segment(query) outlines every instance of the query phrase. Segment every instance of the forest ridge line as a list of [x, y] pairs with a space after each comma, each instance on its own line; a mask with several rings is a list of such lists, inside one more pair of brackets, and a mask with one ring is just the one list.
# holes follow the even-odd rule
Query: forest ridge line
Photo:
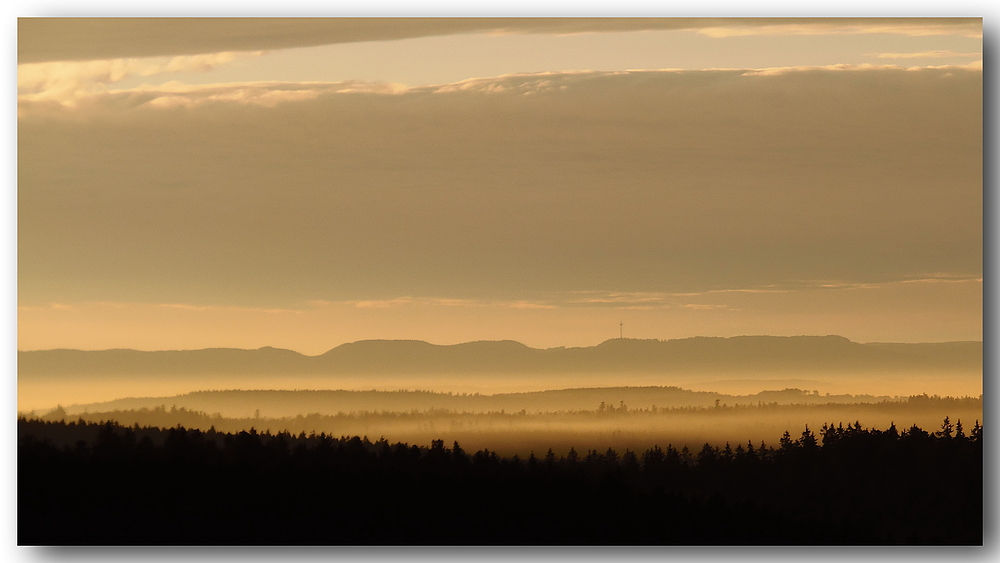
[[965, 341], [930, 343], [855, 343], [842, 336], [768, 336], [700, 337], [667, 340], [616, 338], [588, 347], [532, 348], [512, 340], [469, 342], [442, 346], [417, 340], [367, 340], [342, 344], [320, 355], [308, 356], [291, 350], [268, 347], [253, 349], [220, 348], [152, 351], [121, 349], [90, 351], [63, 349], [18, 352], [18, 376], [36, 376], [139, 373], [165, 375], [217, 373], [264, 374], [507, 373], [679, 372], [712, 371], [852, 371], [873, 369], [887, 371], [982, 371], [982, 341]]
[[144, 544], [381, 544], [583, 544], [774, 545], [983, 544], [983, 484], [982, 425], [963, 426], [945, 417], [939, 431], [928, 432], [919, 427], [881, 429], [827, 424], [794, 438], [786, 428], [776, 447], [763, 442], [700, 448], [593, 449], [557, 456], [550, 447], [543, 457], [499, 456], [485, 448], [468, 454], [455, 440], [449, 449], [441, 439], [431, 439], [431, 447], [321, 433], [219, 432], [80, 421], [68, 423], [18, 419], [18, 543], [31, 545]]

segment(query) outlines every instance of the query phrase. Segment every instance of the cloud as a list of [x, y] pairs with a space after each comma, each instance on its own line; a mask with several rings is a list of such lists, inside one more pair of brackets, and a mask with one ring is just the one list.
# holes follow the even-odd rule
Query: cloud
[[[22, 67], [47, 67], [53, 72], [49, 75], [38, 69], [30, 69], [18, 83], [30, 92], [18, 95], [19, 115], [26, 116], [34, 110], [45, 112], [52, 101], [72, 109], [82, 103], [92, 108], [102, 106], [117, 107], [120, 101], [127, 100], [130, 106], [143, 105], [153, 108], [192, 107], [207, 103], [235, 103], [272, 107], [285, 102], [300, 102], [336, 94], [394, 95], [453, 94], [535, 95], [562, 91], [599, 80], [620, 77], [626, 80], [641, 81], [644, 76], [715, 74], [733, 73], [743, 76], [777, 76], [790, 73], [829, 72], [960, 70], [982, 71], [982, 60], [962, 65], [938, 65], [905, 67], [889, 64], [842, 64], [738, 69], [718, 68], [699, 70], [673, 69], [636, 69], [621, 71], [571, 71], [509, 74], [493, 77], [472, 78], [453, 83], [411, 87], [403, 84], [354, 81], [330, 82], [284, 82], [276, 81], [242, 82], [192, 85], [174, 81], [156, 85], [145, 84], [125, 89], [94, 88], [98, 80], [118, 81], [134, 69], [126, 64], [116, 66], [115, 61], [95, 61], [87, 63], [47, 63]], [[133, 68], [163, 68], [137, 65]]]
[[[983, 279], [955, 274], [936, 274], [932, 277], [875, 283], [862, 283], [821, 280], [802, 281], [781, 290], [753, 288], [734, 288], [685, 293], [659, 292], [625, 292], [590, 290], [552, 294], [545, 300], [513, 300], [509, 301], [481, 299], [404, 296], [388, 299], [334, 301], [316, 300], [305, 302], [300, 307], [258, 307], [190, 304], [186, 303], [140, 303], [118, 302], [49, 303], [41, 306], [19, 306], [18, 310], [27, 312], [60, 311], [64, 312], [101, 309], [132, 310], [153, 308], [202, 313], [224, 313], [286, 315], [312, 314], [326, 310], [335, 311], [345, 307], [366, 310], [391, 310], [403, 308], [440, 308], [548, 310], [602, 307], [619, 310], [646, 310], [669, 309], [703, 310], [732, 309], [733, 296], [761, 294], [784, 294], [833, 290], [845, 291], [866, 290], [885, 290], [911, 284], [981, 284]], [[685, 297], [724, 298], [726, 303], [689, 302]]]
[[933, 51], [899, 53], [883, 53], [869, 54], [865, 56], [886, 59], [930, 58], [961, 58], [982, 57], [982, 53], [978, 52], [960, 53], [948, 50], [933, 50]]
[[597, 305], [617, 307], [640, 306], [650, 307], [657, 306], [664, 308], [677, 307], [689, 309], [709, 309], [726, 307], [727, 305], [717, 304], [689, 303], [684, 298], [694, 297], [709, 298], [728, 298], [741, 295], [745, 296], [798, 293], [828, 290], [879, 290], [890, 289], [905, 284], [982, 284], [982, 277], [958, 274], [938, 273], [933, 275], [879, 282], [857, 282], [837, 280], [796, 280], [781, 284], [780, 288], [775, 286], [714, 289], [695, 292], [637, 292], [583, 291], [571, 292], [563, 299], [552, 299], [561, 306], [586, 306]]
[[772, 21], [758, 21], [755, 25], [719, 26], [708, 26], [697, 29], [698, 33], [711, 37], [720, 38], [760, 35], [847, 35], [870, 34], [897, 34], [911, 36], [930, 36], [953, 35], [976, 38], [982, 37], [982, 19], [967, 18], [943, 19], [903, 18], [892, 20], [876, 18], [867, 19], [817, 18], [812, 20], [790, 19], [781, 24], [776, 24]]
[[815, 66], [796, 66], [774, 67], [755, 69], [747, 69], [742, 73], [746, 76], [773, 76], [795, 72], [826, 71], [899, 71], [903, 70], [908, 71], [936, 70], [947, 69], [976, 70], [982, 70], [982, 60], [960, 65], [934, 65], [903, 67], [898, 65], [886, 64], [877, 65], [868, 63], [858, 64], [850, 64], [844, 63]]
[[[432, 91], [439, 94], [457, 92], [476, 92], [488, 94], [511, 93], [530, 94], [568, 87], [563, 83], [566, 77], [574, 75], [590, 75], [595, 73], [588, 71], [569, 72], [549, 72], [525, 74], [511, 74], [498, 77], [476, 78], [467, 79], [458, 82], [434, 86]], [[558, 84], [547, 77], [551, 76], [558, 80]]]
[[387, 309], [407, 306], [434, 307], [494, 308], [531, 309], [551, 309], [557, 306], [549, 304], [524, 300], [510, 301], [497, 301], [473, 299], [427, 297], [399, 297], [394, 299], [376, 300], [344, 301], [336, 303], [330, 302], [313, 302], [323, 304], [319, 306], [346, 305], [364, 309]]
[[380, 309], [397, 307], [410, 304], [414, 302], [413, 298], [405, 297], [388, 300], [369, 300], [350, 302], [348, 303], [355, 307], [360, 308], [380, 308]]
[[157, 308], [196, 312], [219, 312], [260, 313], [275, 315], [294, 314], [300, 314], [304, 313], [304, 309], [278, 308], [234, 306], [196, 305], [181, 303], [92, 303], [88, 305], [121, 308], [133, 308], [152, 307]]
[[32, 312], [43, 311], [75, 311], [77, 307], [71, 304], [59, 303], [53, 303], [55, 302], [40, 306], [17, 306], [18, 311]]
[[174, 72], [206, 72], [243, 57], [254, 57], [262, 55], [262, 51], [248, 53], [225, 52], [153, 59], [118, 59], [108, 60], [44, 62], [18, 65], [17, 80], [19, 99], [31, 101], [56, 101], [71, 106], [78, 98], [106, 91], [105, 85], [121, 81], [132, 76], [150, 76]]
[[558, 308], [556, 307], [558, 306], [547, 303], [540, 303], [521, 300], [518, 301], [508, 302], [504, 304], [504, 306], [515, 309], [529, 309], [533, 310], [552, 309]]
[[34, 104], [45, 108], [56, 102], [64, 108], [72, 109], [82, 105], [92, 108], [104, 101], [129, 99], [130, 104], [162, 109], [181, 107], [188, 108], [207, 103], [235, 103], [273, 107], [281, 103], [312, 100], [324, 95], [337, 94], [401, 94], [408, 91], [407, 86], [391, 83], [367, 83], [354, 81], [334, 82], [257, 82], [190, 85], [176, 81], [155, 85], [145, 84], [125, 89], [94, 87], [97, 82], [73, 81], [58, 81], [37, 92], [18, 95], [22, 116]]
[[941, 273], [919, 277], [912, 277], [882, 282], [855, 282], [839, 280], [810, 280], [800, 281], [796, 284], [799, 291], [820, 290], [856, 290], [883, 289], [904, 284], [948, 284], [963, 283], [982, 284], [982, 277], [957, 274]]
[[[793, 69], [749, 76], [743, 70], [552, 73], [480, 79], [443, 92], [441, 86], [393, 90], [364, 84], [270, 83], [197, 86], [170, 84], [83, 95], [72, 109], [21, 100], [18, 128], [19, 296], [25, 304], [114, 300], [288, 307], [308, 301], [380, 301], [405, 296], [454, 296], [515, 307], [562, 305], [536, 294], [602, 288], [620, 293], [699, 294], [710, 291], [776, 291], [796, 288], [796, 279], [856, 284], [927, 278], [927, 271], [982, 276], [982, 72], [958, 67], [909, 69], [876, 66]], [[714, 302], [701, 296], [639, 302], [633, 294], [628, 306]], [[264, 100], [303, 98], [269, 105]], [[172, 107], [155, 107], [164, 98]]]
[[[765, 288], [731, 288], [685, 293], [663, 292], [634, 292], [586, 290], [552, 294], [544, 301], [533, 300], [499, 301], [494, 300], [407, 296], [390, 299], [333, 302], [325, 301], [309, 302], [310, 307], [319, 308], [346, 306], [362, 309], [394, 309], [402, 307], [491, 308], [533, 309], [542, 310], [586, 308], [596, 307], [623, 310], [683, 309], [697, 311], [704, 311], [733, 308], [732, 302], [735, 297], [741, 300], [755, 295], [770, 296], [777, 294], [797, 294], [820, 291], [892, 290], [906, 284], [954, 284], [965, 283], [982, 284], [982, 278], [956, 274], [940, 273], [928, 277], [867, 283], [824, 280], [804, 280], [787, 284], [783, 289]], [[711, 299], [725, 299], [724, 303], [689, 302], [688, 297], [698, 297]]]
[[982, 277], [973, 277], [954, 275], [939, 274], [938, 276], [925, 278], [902, 280], [898, 283], [917, 284], [931, 284], [954, 283], [976, 283], [980, 284], [984, 281]]
[[[231, 102], [272, 107], [285, 102], [298, 102], [315, 99], [324, 92], [324, 88], [313, 88], [299, 84], [280, 85], [272, 84], [253, 84], [244, 86], [228, 85], [221, 87], [198, 88], [185, 90], [177, 90], [173, 93], [166, 91], [159, 91], [148, 88], [108, 92], [112, 95], [136, 92], [144, 92], [154, 95], [144, 103], [153, 108], [170, 108], [183, 107], [188, 108], [205, 103], [220, 103]], [[325, 89], [329, 92], [342, 92], [345, 90], [333, 89]]]
[[699, 292], [673, 293], [669, 295], [680, 297], [686, 297], [707, 295], [716, 294], [737, 293], [758, 294], [781, 293], [787, 293], [794, 290], [789, 288], [783, 289], [775, 289], [773, 284], [763, 288], [749, 288], [727, 289], [713, 289]]
[[196, 305], [185, 303], [143, 303], [98, 301], [91, 301], [71, 304], [63, 303], [49, 303], [43, 306], [20, 305], [17, 310], [28, 312], [59, 311], [70, 312], [80, 311], [109, 310], [163, 309], [194, 312], [229, 312], [279, 314], [302, 314], [304, 309], [228, 306], [206, 305]]
[[614, 292], [592, 291], [579, 291], [574, 293], [582, 296], [567, 299], [566, 304], [572, 306], [590, 306], [594, 305], [611, 306], [650, 306], [655, 305], [669, 307], [671, 303], [670, 294], [659, 292]]
[[538, 33], [561, 34], [655, 30], [695, 30], [712, 37], [769, 34], [838, 34], [889, 33], [911, 35], [958, 35], [981, 38], [982, 18], [489, 18], [19, 18], [18, 23], [18, 63], [53, 61], [109, 59], [200, 54], [228, 51], [255, 51], [365, 41], [378, 41], [466, 33]]

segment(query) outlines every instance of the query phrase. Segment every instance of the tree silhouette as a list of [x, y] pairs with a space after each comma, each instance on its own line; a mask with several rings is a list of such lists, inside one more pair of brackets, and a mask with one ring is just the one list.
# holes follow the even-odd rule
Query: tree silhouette
[[532, 453], [525, 464], [518, 456], [504, 458], [485, 448], [468, 456], [455, 441], [449, 450], [440, 439], [423, 446], [348, 436], [259, 432], [220, 433], [196, 430], [18, 419], [18, 541], [22, 544], [403, 544], [765, 544], [981, 544], [983, 539], [982, 427], [977, 420], [968, 439], [957, 439], [958, 431], [929, 433], [914, 426], [903, 432], [863, 428], [858, 424], [823, 424], [820, 442], [807, 427], [796, 441], [787, 432], [777, 453], [765, 444], [720, 448], [706, 443], [694, 459], [687, 448], [654, 446], [643, 452], [590, 449], [582, 460], [574, 449], [558, 460], [550, 447], [542, 462]]
[[946, 416], [942, 424], [940, 431], [937, 433], [940, 437], [948, 439], [952, 438], [954, 427], [951, 423], [948, 416]]

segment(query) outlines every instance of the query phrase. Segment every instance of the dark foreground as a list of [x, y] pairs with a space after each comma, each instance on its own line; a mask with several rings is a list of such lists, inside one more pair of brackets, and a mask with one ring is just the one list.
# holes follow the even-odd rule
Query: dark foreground
[[807, 430], [794, 440], [787, 433], [777, 447], [742, 445], [735, 448], [652, 449], [642, 453], [607, 451], [523, 459], [500, 458], [486, 450], [470, 454], [437, 441], [430, 448], [317, 435], [200, 432], [182, 429], [126, 428], [117, 425], [30, 421], [19, 419], [18, 479], [18, 544], [27, 545], [379, 544], [657, 544], [666, 545], [797, 544], [983, 544], [982, 431], [978, 424], [967, 434], [947, 421], [932, 434], [915, 427], [903, 431], [864, 429], [859, 425], [821, 429], [819, 437]]

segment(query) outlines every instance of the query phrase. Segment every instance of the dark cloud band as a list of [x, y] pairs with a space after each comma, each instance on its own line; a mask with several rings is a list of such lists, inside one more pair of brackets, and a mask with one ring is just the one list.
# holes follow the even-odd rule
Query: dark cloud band
[[745, 30], [764, 27], [810, 26], [818, 32], [846, 27], [915, 28], [937, 28], [938, 32], [975, 33], [981, 30], [981, 18], [672, 18], [21, 18], [18, 22], [18, 63], [64, 60], [85, 60], [196, 54], [227, 51], [250, 51], [314, 46], [338, 43], [391, 40], [430, 36], [480, 32], [530, 33], [569, 33], [696, 29], [725, 27]]

